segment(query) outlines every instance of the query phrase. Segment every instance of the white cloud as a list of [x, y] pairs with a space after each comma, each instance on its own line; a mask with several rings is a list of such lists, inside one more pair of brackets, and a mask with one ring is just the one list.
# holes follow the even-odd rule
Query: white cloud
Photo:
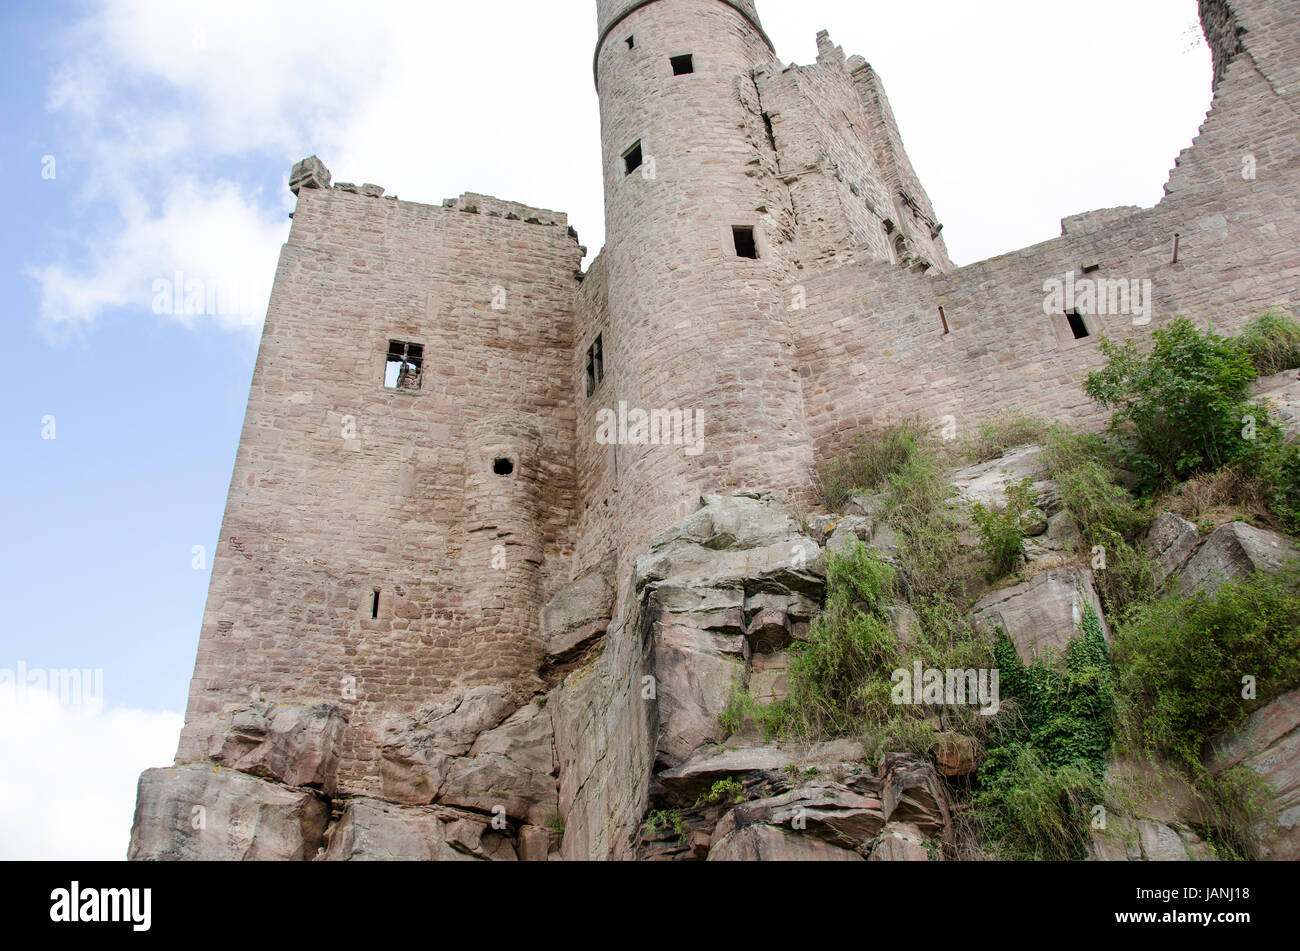
[[[470, 190], [567, 212], [594, 254], [604, 237], [598, 111], [590, 67], [595, 37], [595, 4], [588, 0], [501, 0], [464, 4], [372, 0], [362, 12], [349, 0], [322, 0], [307, 7], [284, 0], [240, 0], [203, 6], [163, 0], [100, 0], [91, 14], [68, 31], [64, 67], [52, 78], [47, 105], [79, 142], [86, 216], [60, 259], [35, 267], [46, 329], [81, 329], [115, 308], [148, 316], [151, 282], [178, 269], [232, 284], [261, 275], [252, 316], [216, 321], [226, 328], [259, 327], [292, 199], [283, 185], [293, 161], [318, 153], [340, 181], [376, 182], [405, 199], [434, 203]], [[1100, 207], [1156, 201], [1178, 151], [1190, 143], [1209, 103], [1209, 50], [1186, 31], [1196, 18], [1196, 0], [1102, 0], [1057, 5], [1031, 0], [933, 0], [919, 21], [912, 8], [827, 0], [759, 1], [763, 19], [785, 61], [811, 62], [815, 30], [830, 26], [834, 40], [875, 64], [887, 86], [911, 156], [938, 209], [955, 260], [966, 263], [1054, 237], [1063, 216]], [[266, 168], [278, 169], [279, 185], [267, 181]]]
[[171, 764], [183, 718], [175, 713], [60, 704], [54, 693], [29, 688], [18, 693], [10, 686], [0, 689], [0, 804], [0, 860], [124, 860], [127, 854], [138, 775], [146, 769]]

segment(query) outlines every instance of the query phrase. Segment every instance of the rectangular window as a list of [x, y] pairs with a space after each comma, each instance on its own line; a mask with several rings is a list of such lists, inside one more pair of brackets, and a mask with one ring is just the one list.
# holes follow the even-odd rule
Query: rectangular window
[[623, 155], [623, 159], [625, 164], [625, 174], [630, 175], [643, 165], [643, 155], [642, 144], [639, 139], [635, 144], [628, 149]]
[[694, 73], [693, 54], [687, 54], [671, 57], [671, 63], [674, 75], [677, 76], [685, 75]]
[[1090, 337], [1091, 334], [1083, 317], [1078, 311], [1070, 311], [1066, 315], [1071, 331], [1075, 340], [1081, 340]]
[[390, 389], [411, 390], [420, 390], [423, 361], [423, 345], [394, 340], [390, 340], [389, 348], [386, 360], [385, 379], [385, 386]]
[[598, 335], [594, 343], [587, 351], [586, 366], [586, 395], [590, 397], [603, 380], [604, 374], [603, 335]]
[[372, 619], [378, 619], [379, 614], [380, 596], [380, 590], [374, 590], [373, 592], [371, 608], [371, 615]]
[[755, 230], [752, 226], [733, 226], [733, 236], [736, 253], [739, 257], [751, 259], [758, 259], [759, 255], [756, 239]]

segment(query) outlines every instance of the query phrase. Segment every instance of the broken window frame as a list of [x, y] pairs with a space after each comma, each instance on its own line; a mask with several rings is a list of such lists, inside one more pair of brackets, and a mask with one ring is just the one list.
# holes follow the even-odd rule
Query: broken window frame
[[[385, 364], [384, 381], [385, 390], [412, 392], [421, 390], [424, 358], [424, 345], [390, 338]], [[393, 383], [389, 384], [389, 375], [394, 366], [398, 367], [397, 375]]]

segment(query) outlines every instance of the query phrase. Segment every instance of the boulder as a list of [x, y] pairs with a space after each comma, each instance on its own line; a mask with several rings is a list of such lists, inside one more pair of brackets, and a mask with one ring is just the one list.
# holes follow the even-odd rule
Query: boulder
[[737, 747], [710, 747], [696, 751], [688, 760], [659, 774], [658, 779], [668, 789], [687, 799], [692, 799], [720, 779], [748, 773], [802, 771], [811, 768], [821, 769], [859, 761], [864, 753], [860, 742], [849, 740], [838, 740], [806, 746], [784, 746], [776, 744], [766, 744]]
[[1171, 512], [1164, 512], [1157, 519], [1148, 535], [1148, 545], [1156, 564], [1156, 582], [1162, 586], [1169, 579], [1182, 570], [1195, 551], [1200, 541], [1200, 537], [1197, 527], [1190, 522]]
[[1241, 727], [1216, 741], [1209, 766], [1216, 773], [1242, 764], [1260, 775], [1274, 794], [1271, 815], [1254, 830], [1260, 844], [1260, 856], [1267, 860], [1300, 861], [1300, 689], [1282, 696], [1252, 714]]
[[1185, 595], [1200, 591], [1213, 592], [1227, 582], [1247, 578], [1257, 572], [1277, 572], [1286, 562], [1300, 558], [1300, 552], [1293, 542], [1278, 533], [1253, 527], [1243, 522], [1234, 522], [1220, 527], [1213, 532], [1201, 548], [1190, 558], [1178, 579], [1179, 591]]
[[937, 735], [934, 751], [936, 765], [940, 773], [948, 778], [954, 778], [973, 775], [977, 771], [976, 744], [971, 738], [958, 733], [946, 732]]
[[193, 764], [145, 771], [139, 779], [128, 859], [132, 861], [306, 861], [314, 858], [321, 847], [330, 812], [328, 803], [313, 790], [286, 787], [244, 773], [206, 764]]
[[892, 822], [884, 829], [872, 848], [869, 858], [872, 862], [887, 861], [926, 862], [930, 860], [930, 854], [925, 845], [925, 836], [915, 824], [904, 822]]
[[347, 800], [339, 825], [334, 829], [324, 859], [328, 861], [468, 861], [484, 860], [511, 861], [516, 859], [515, 849], [509, 836], [492, 828], [488, 820], [456, 814], [432, 807], [404, 806], [367, 798]]
[[953, 830], [946, 795], [933, 765], [908, 754], [885, 754], [880, 771], [884, 815], [887, 823], [910, 823], [922, 831], [940, 835], [945, 843], [953, 844]]
[[[1047, 466], [1042, 446], [1028, 446], [1013, 450], [998, 459], [963, 468], [954, 472], [950, 480], [956, 491], [957, 501], [967, 505], [977, 502], [989, 507], [1004, 506], [1007, 502], [1007, 487], [1028, 478], [1034, 481], [1036, 490], [1040, 497], [1050, 500], [1055, 499], [1058, 493], [1057, 485], [1047, 480]], [[1052, 504], [1048, 513], [1053, 515], [1060, 506]]]
[[745, 827], [713, 843], [708, 854], [708, 861], [779, 861], [803, 862], [812, 861], [862, 861], [862, 857], [853, 851], [835, 846], [822, 839], [790, 833], [769, 825], [758, 824]]
[[727, 734], [719, 721], [737, 687], [744, 687], [746, 674], [746, 642], [743, 636], [725, 636], [692, 627], [690, 616], [666, 616], [654, 624], [654, 658], [658, 697], [659, 725], [658, 749], [660, 756], [674, 763], [683, 761], [704, 743], [721, 741]]
[[720, 840], [745, 827], [756, 824], [783, 827], [793, 832], [821, 838], [843, 848], [858, 850], [874, 839], [884, 826], [883, 805], [879, 795], [865, 794], [836, 782], [823, 781], [809, 783], [777, 796], [746, 802], [737, 806], [721, 818], [714, 832], [714, 838]]
[[1087, 607], [1094, 607], [1102, 621], [1103, 632], [1108, 640], [1110, 636], [1093, 583], [1092, 571], [1072, 566], [1063, 566], [1044, 571], [1017, 585], [992, 592], [974, 606], [973, 615], [977, 625], [998, 627], [1006, 631], [1022, 660], [1027, 663], [1038, 657], [1054, 656], [1058, 662], [1063, 662], [1066, 646], [1078, 633]]
[[468, 753], [478, 736], [500, 725], [511, 712], [512, 706], [505, 688], [497, 686], [480, 686], [427, 706], [413, 719], [400, 720], [386, 726], [380, 768], [384, 797], [400, 803], [427, 804], [437, 799], [455, 759]]
[[616, 557], [610, 556], [599, 566], [560, 590], [543, 609], [541, 621], [543, 636], [549, 658], [562, 660], [579, 653], [607, 631], [614, 608]]
[[531, 704], [518, 711], [499, 727], [479, 735], [468, 755], [454, 760], [438, 797], [440, 803], [492, 814], [500, 807], [511, 820], [541, 825], [558, 811], [554, 738], [551, 718], [541, 707]]
[[322, 789], [328, 796], [335, 792], [341, 740], [347, 719], [338, 705], [321, 702], [310, 707], [264, 702], [255, 702], [234, 709], [218, 719], [219, 729], [208, 741], [208, 754], [211, 761], [232, 769], [295, 786], [310, 786]]

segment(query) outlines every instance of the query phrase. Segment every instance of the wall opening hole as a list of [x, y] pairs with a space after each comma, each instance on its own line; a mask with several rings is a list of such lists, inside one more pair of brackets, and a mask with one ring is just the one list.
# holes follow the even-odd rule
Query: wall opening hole
[[494, 475], [502, 476], [508, 476], [514, 473], [514, 463], [509, 458], [499, 458], [494, 461], [493, 468]]
[[644, 160], [643, 153], [642, 144], [639, 139], [635, 144], [628, 149], [623, 155], [625, 166], [625, 174], [630, 175], [635, 171], [642, 166]]
[[628, 36], [625, 41], [629, 50], [635, 48], [635, 36]]
[[1100, 264], [1094, 263], [1082, 266], [1082, 273], [1087, 274], [1095, 273], [1100, 270]]
[[603, 380], [604, 372], [603, 343], [603, 335], [598, 335], [592, 346], [588, 349], [586, 357], [586, 396], [590, 397]]
[[371, 613], [372, 619], [378, 619], [379, 614], [380, 592], [377, 588], [373, 593], [371, 607]]
[[939, 306], [939, 315], [941, 319], [942, 330], [944, 335], [948, 335], [950, 332], [950, 328], [946, 318], [946, 312], [944, 306]]
[[671, 63], [674, 75], [677, 76], [685, 75], [694, 73], [693, 54], [687, 54], [671, 57]]
[[1090, 337], [1091, 333], [1087, 326], [1085, 319], [1078, 311], [1070, 311], [1066, 315], [1072, 333], [1075, 340], [1081, 340]]
[[732, 230], [736, 253], [739, 257], [757, 260], [759, 256], [754, 226], [734, 226]]
[[394, 340], [390, 340], [385, 369], [385, 387], [392, 389], [420, 390], [423, 360], [423, 345]]

